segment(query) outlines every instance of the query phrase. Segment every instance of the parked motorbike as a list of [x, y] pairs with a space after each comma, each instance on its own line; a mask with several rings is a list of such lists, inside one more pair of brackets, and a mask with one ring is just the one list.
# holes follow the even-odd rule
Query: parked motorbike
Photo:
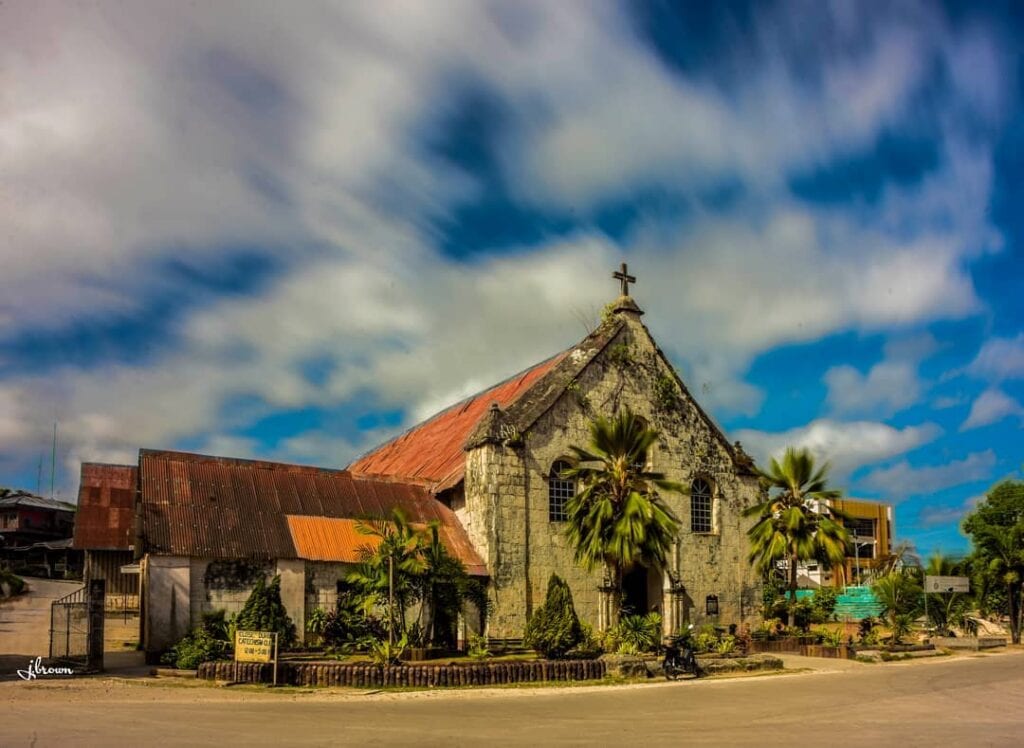
[[693, 626], [691, 623], [684, 634], [669, 639], [669, 643], [665, 645], [665, 654], [662, 666], [666, 678], [670, 680], [677, 680], [682, 674], [690, 674], [695, 678], [699, 678], [703, 673], [696, 658], [692, 642], [692, 632]]

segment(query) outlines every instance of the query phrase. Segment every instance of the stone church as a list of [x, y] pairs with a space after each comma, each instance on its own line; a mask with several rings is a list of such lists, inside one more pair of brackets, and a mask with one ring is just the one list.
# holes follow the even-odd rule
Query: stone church
[[663, 568], [634, 568], [624, 577], [625, 605], [636, 612], [659, 611], [667, 634], [688, 623], [736, 623], [755, 620], [760, 603], [760, 580], [746, 561], [748, 521], [741, 510], [757, 502], [759, 487], [752, 460], [728, 439], [694, 399], [641, 320], [643, 312], [627, 292], [632, 281], [625, 265], [614, 276], [621, 280], [622, 295], [607, 307], [603, 323], [580, 343], [436, 415], [350, 464], [351, 473], [423, 485], [457, 516], [489, 571], [493, 606], [488, 618], [488, 635], [498, 638], [521, 638], [528, 615], [543, 601], [549, 576], [555, 572], [569, 582], [580, 617], [601, 630], [610, 620], [611, 589], [601, 570], [587, 573], [576, 564], [564, 533], [567, 501], [577, 486], [560, 475], [571, 463], [570, 445], [587, 446], [592, 419], [628, 407], [661, 434], [648, 459], [648, 468], [688, 487], [689, 495], [666, 495], [665, 500], [681, 524], [680, 534]]
[[[760, 603], [760, 581], [746, 561], [748, 521], [741, 512], [759, 498], [758, 482], [751, 459], [729, 441], [693, 398], [641, 321], [643, 313], [627, 292], [631, 278], [622, 265], [622, 295], [608, 306], [600, 326], [577, 345], [441, 412], [362, 457], [341, 470], [142, 448], [137, 466], [83, 464], [75, 545], [87, 553], [87, 576], [107, 578], [109, 590], [133, 590], [139, 599], [141, 641], [152, 656], [172, 645], [213, 610], [238, 613], [259, 577], [281, 576], [282, 598], [294, 622], [306, 622], [314, 609], [332, 607], [366, 539], [355, 527], [360, 519], [389, 516], [397, 507], [414, 523], [439, 522], [444, 544], [477, 576], [487, 579], [491, 602], [485, 632], [494, 639], [521, 639], [529, 614], [543, 601], [549, 576], [555, 572], [569, 582], [580, 617], [600, 630], [610, 622], [612, 590], [602, 571], [586, 572], [576, 564], [564, 533], [567, 503], [577, 486], [561, 476], [571, 461], [570, 445], [587, 446], [592, 419], [629, 408], [661, 434], [647, 458], [648, 468], [688, 487], [687, 494], [663, 496], [682, 527], [664, 567], [634, 567], [624, 578], [625, 604], [635, 612], [660, 611], [667, 634], [688, 623], [730, 624], [756, 620]], [[479, 616], [468, 614], [462, 635], [473, 631]]]

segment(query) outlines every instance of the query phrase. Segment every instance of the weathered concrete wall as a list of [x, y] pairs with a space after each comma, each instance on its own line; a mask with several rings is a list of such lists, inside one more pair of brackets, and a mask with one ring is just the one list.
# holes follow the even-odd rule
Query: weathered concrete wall
[[297, 642], [301, 644], [305, 641], [306, 602], [306, 561], [299, 559], [278, 559], [277, 564], [277, 574], [281, 577], [280, 588], [282, 602], [290, 618], [296, 626]]
[[352, 567], [348, 564], [313, 562], [295, 560], [261, 561], [192, 558], [190, 562], [190, 594], [191, 626], [200, 625], [204, 613], [222, 610], [229, 616], [239, 614], [248, 600], [259, 576], [268, 582], [277, 574], [281, 574], [281, 588], [282, 600], [298, 632], [304, 632], [309, 615], [317, 608], [333, 610], [337, 599], [337, 581], [345, 577]]
[[147, 652], [160, 652], [172, 646], [191, 629], [190, 591], [191, 587], [189, 558], [174, 556], [147, 556], [146, 562], [144, 646]]
[[[720, 613], [711, 622], [726, 624], [755, 618], [760, 600], [759, 579], [746, 562], [746, 531], [752, 521], [741, 517], [742, 509], [757, 501], [757, 479], [740, 474], [726, 445], [679, 384], [637, 316], [626, 313], [627, 325], [524, 436], [522, 449], [487, 444], [467, 454], [466, 503], [459, 515], [494, 575], [494, 608], [487, 631], [494, 637], [521, 637], [528, 616], [543, 600], [549, 576], [556, 572], [570, 584], [580, 618], [597, 625], [601, 569], [588, 573], [579, 567], [564, 533], [564, 523], [549, 521], [548, 476], [554, 461], [570, 456], [569, 446], [589, 443], [589, 427], [595, 415], [609, 416], [628, 406], [662, 434], [649, 457], [649, 468], [687, 486], [699, 476], [713, 487], [713, 527], [710, 533], [692, 533], [690, 496], [668, 494], [663, 497], [681, 524], [679, 539], [664, 569], [654, 570], [651, 592], [668, 586], [668, 570], [677, 575], [687, 590], [686, 618], [697, 625], [709, 619], [705, 612], [706, 596], [717, 595]], [[670, 608], [667, 592], [660, 601], [651, 596], [651, 608], [664, 613]], [[686, 620], [671, 622], [677, 628]]]
[[319, 608], [329, 612], [335, 608], [337, 601], [337, 589], [339, 581], [343, 581], [354, 567], [348, 564], [329, 562], [318, 562], [306, 561], [306, 611], [307, 621], [312, 611]]
[[203, 614], [224, 609], [227, 616], [236, 615], [241, 611], [248, 599], [259, 577], [269, 581], [275, 573], [274, 562], [262, 561], [210, 559], [205, 558], [192, 558], [190, 564], [191, 590], [191, 620], [192, 626], [200, 625]]

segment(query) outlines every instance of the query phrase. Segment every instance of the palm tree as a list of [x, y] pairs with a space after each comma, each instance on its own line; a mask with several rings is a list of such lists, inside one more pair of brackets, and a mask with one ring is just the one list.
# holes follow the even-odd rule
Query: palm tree
[[426, 566], [424, 558], [424, 537], [405, 518], [400, 510], [395, 509], [390, 520], [373, 520], [356, 522], [356, 529], [358, 533], [374, 538], [376, 542], [363, 545], [358, 548], [359, 560], [357, 568], [348, 575], [348, 580], [362, 592], [368, 609], [378, 604], [387, 610], [389, 632], [393, 633], [397, 630], [400, 635], [406, 632], [405, 611], [417, 596], [416, 578], [423, 573]]
[[[969, 596], [960, 593], [933, 593], [930, 602], [927, 606], [928, 618], [940, 635], [949, 635], [951, 627], [956, 626], [964, 628], [969, 624], [968, 609]], [[963, 571], [962, 564], [940, 552], [936, 552], [930, 557], [927, 565], [924, 570], [924, 575], [937, 576], [954, 576], [959, 574]]]
[[744, 511], [744, 516], [756, 516], [758, 520], [748, 532], [751, 548], [748, 560], [763, 574], [774, 570], [781, 559], [788, 563], [789, 625], [794, 626], [798, 563], [803, 560], [819, 559], [831, 564], [841, 564], [845, 559], [849, 532], [836, 520], [842, 518], [842, 514], [826, 503], [830, 499], [839, 498], [840, 492], [827, 487], [828, 463], [816, 469], [814, 458], [807, 449], [798, 450], [790, 447], [786, 451], [781, 463], [772, 458], [769, 471], [759, 471], [763, 488], [768, 492], [766, 500]]
[[627, 409], [611, 419], [600, 417], [590, 425], [590, 445], [586, 448], [570, 447], [576, 459], [576, 466], [564, 472], [563, 477], [579, 480], [580, 489], [567, 503], [566, 535], [574, 547], [576, 561], [589, 571], [603, 564], [616, 593], [611, 620], [617, 620], [620, 605], [623, 573], [637, 563], [662, 564], [679, 530], [679, 522], [657, 494], [656, 489], [684, 493], [682, 485], [666, 480], [662, 473], [650, 472], [645, 469], [648, 452], [658, 438], [658, 432], [647, 427], [642, 420]]
[[423, 570], [416, 580], [421, 604], [419, 623], [424, 634], [424, 643], [446, 646], [454, 644], [452, 638], [453, 626], [460, 610], [470, 582], [465, 565], [456, 557], [451, 555], [440, 539], [440, 523], [435, 520], [428, 523], [426, 538], [422, 550]]

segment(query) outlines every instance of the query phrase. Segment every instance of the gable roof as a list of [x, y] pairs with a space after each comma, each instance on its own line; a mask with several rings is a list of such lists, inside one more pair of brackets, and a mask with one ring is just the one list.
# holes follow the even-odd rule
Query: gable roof
[[134, 540], [134, 506], [138, 473], [137, 466], [93, 463], [82, 463], [77, 513], [75, 519], [73, 547], [77, 549], [100, 550], [131, 550]]
[[515, 402], [530, 390], [564, 359], [568, 352], [562, 352], [492, 387], [451, 406], [353, 462], [347, 469], [354, 473], [370, 476], [391, 476], [419, 482], [437, 491], [456, 485], [462, 478], [465, 467], [463, 443], [494, 402], [504, 408]]
[[313, 553], [311, 560], [346, 560], [352, 548], [334, 548], [330, 559], [312, 552], [341, 537], [330, 519], [386, 518], [398, 508], [412, 524], [423, 524], [437, 520], [441, 526], [441, 538], [448, 550], [465, 564], [471, 573], [485, 574], [485, 567], [454, 513], [420, 485], [369, 479], [340, 470], [167, 451], [140, 450], [139, 478], [145, 550], [152, 553], [213, 558], [304, 558]]
[[[624, 329], [626, 317], [634, 317], [637, 325], [652, 343], [657, 355], [672, 373], [686, 400], [694, 409], [742, 473], [752, 474], [753, 464], [749, 457], [730, 443], [721, 429], [696, 401], [638, 316], [643, 313], [630, 297], [620, 297], [614, 304], [611, 316], [577, 345], [500, 383], [444, 410], [356, 460], [347, 468], [354, 473], [421, 482], [435, 494], [457, 485], [463, 480], [465, 469], [464, 450], [488, 442], [507, 441], [507, 434], [523, 433], [551, 408], [568, 387], [594, 359]], [[501, 410], [492, 409], [495, 403]]]
[[0, 508], [9, 509], [20, 507], [66, 512], [75, 512], [75, 506], [69, 503], [35, 495], [24, 491], [15, 491], [0, 498]]

